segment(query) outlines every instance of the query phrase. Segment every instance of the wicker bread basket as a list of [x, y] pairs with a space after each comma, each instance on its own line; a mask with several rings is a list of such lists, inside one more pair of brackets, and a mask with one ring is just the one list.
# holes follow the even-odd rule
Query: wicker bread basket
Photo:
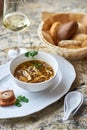
[[[60, 14], [58, 14], [54, 16], [51, 17], [53, 18], [47, 19], [41, 23], [39, 26], [38, 33], [41, 40], [45, 46], [49, 48], [49, 51], [50, 49], [52, 53], [60, 55], [66, 58], [66, 59], [75, 60], [82, 59], [86, 57], [87, 57], [87, 46], [82, 48], [76, 48], [72, 49], [68, 48], [63, 48], [52, 44], [45, 39], [42, 32], [43, 28], [44, 25], [48, 23], [48, 21], [46, 20], [52, 21], [50, 22], [54, 22], [51, 20], [55, 20], [55, 21], [59, 20], [60, 17], [61, 19], [62, 21], [64, 19], [62, 18], [66, 17], [66, 14], [63, 14], [62, 13], [62, 17], [63, 15], [65, 16], [63, 17], [61, 18], [60, 15]], [[85, 20], [86, 20], [87, 16], [87, 14], [74, 14], [71, 13], [67, 14], [68, 15], [69, 15], [70, 20], [73, 19], [77, 21], [81, 22]]]

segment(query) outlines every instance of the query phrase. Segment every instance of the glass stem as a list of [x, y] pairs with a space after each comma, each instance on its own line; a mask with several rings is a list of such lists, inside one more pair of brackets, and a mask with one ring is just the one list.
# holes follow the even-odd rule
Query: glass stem
[[21, 41], [20, 32], [17, 32], [18, 38], [18, 47], [20, 47], [21, 43]]

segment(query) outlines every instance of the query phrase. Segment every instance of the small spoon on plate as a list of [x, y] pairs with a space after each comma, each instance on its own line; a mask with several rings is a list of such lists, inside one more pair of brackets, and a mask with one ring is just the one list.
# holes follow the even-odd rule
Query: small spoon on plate
[[82, 99], [80, 103], [77, 108], [73, 110], [71, 114], [72, 114], [73, 117], [79, 109], [83, 103], [83, 99], [84, 99], [82, 94], [81, 93]]
[[74, 92], [69, 92], [66, 96], [64, 102], [64, 115], [63, 120], [67, 120], [71, 114], [74, 115], [75, 115], [75, 114], [82, 104], [83, 102], [83, 96], [80, 92], [76, 91], [72, 91]]

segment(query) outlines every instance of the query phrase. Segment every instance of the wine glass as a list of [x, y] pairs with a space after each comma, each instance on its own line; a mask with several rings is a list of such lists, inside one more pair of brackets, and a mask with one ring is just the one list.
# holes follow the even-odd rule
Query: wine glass
[[3, 24], [4, 26], [12, 31], [17, 32], [18, 37], [17, 41], [18, 39], [18, 43], [17, 50], [12, 50], [12, 49], [8, 51], [8, 55], [11, 57], [15, 57], [16, 56], [22, 52], [26, 51], [26, 49], [23, 50], [23, 47], [21, 52], [21, 48], [19, 48], [20, 44], [20, 32], [23, 31], [29, 27], [30, 23], [30, 21], [26, 14], [27, 9], [26, 6], [26, 0], [4, 0], [4, 4], [3, 17]]

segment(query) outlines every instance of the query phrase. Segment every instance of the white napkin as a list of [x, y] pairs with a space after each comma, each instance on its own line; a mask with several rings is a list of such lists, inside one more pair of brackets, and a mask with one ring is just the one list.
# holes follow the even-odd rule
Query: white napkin
[[[0, 65], [0, 80], [1, 80], [7, 76], [8, 74], [9, 76], [9, 66], [10, 62], [7, 63], [3, 65]], [[13, 58], [17, 56], [18, 55], [18, 51], [16, 50], [11, 50], [13, 49], [9, 50], [8, 55], [10, 58]], [[25, 53], [23, 52], [27, 52], [27, 49], [25, 48], [19, 48], [20, 54]]]
[[2, 80], [4, 78], [8, 75], [9, 75], [9, 66], [10, 62], [7, 63], [2, 65], [0, 65], [0, 80]]

